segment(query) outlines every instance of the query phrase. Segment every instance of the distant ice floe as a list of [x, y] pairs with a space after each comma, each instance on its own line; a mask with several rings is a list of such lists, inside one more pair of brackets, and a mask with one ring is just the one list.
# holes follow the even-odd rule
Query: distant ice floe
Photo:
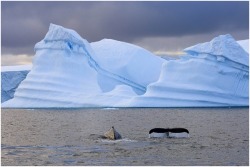
[[8, 100], [13, 98], [14, 96], [14, 94], [17, 88], [21, 82], [22, 81], [24, 80], [29, 72], [29, 70], [22, 70], [22, 68], [19, 72], [17, 67], [16, 69], [15, 66], [12, 70], [9, 66], [9, 68], [4, 68], [4, 71], [1, 72], [1, 103], [2, 103]]
[[16, 89], [23, 80], [24, 80], [31, 69], [32, 67], [32, 65], [19, 65], [15, 66], [1, 66], [1, 103], [13, 98]]
[[9, 72], [12, 71], [10, 72], [15, 71], [30, 71], [32, 67], [32, 65], [30, 64], [28, 65], [23, 65], [9, 66], [1, 66], [1, 72]]
[[185, 49], [186, 55], [174, 60], [165, 60], [142, 48], [131, 44], [110, 39], [105, 39], [91, 44], [74, 31], [57, 25], [51, 24], [49, 30], [44, 39], [35, 45], [35, 49], [36, 53], [34, 57], [32, 66], [22, 67], [2, 67], [2, 107], [7, 108], [43, 108], [60, 107], [64, 108], [85, 107], [98, 107], [105, 108], [128, 107], [205, 107], [248, 106], [249, 98], [249, 57], [248, 40], [240, 41], [235, 41], [231, 35], [222, 35], [215, 38], [208, 42], [195, 45]]
[[119, 108], [111, 107], [107, 107], [105, 108], [100, 109], [102, 110], [119, 110]]

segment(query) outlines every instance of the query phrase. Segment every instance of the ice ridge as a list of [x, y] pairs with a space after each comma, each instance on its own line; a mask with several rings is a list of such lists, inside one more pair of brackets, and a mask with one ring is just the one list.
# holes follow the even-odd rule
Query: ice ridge
[[202, 54], [206, 54], [213, 55], [218, 57], [218, 59], [228, 59], [234, 62], [242, 64], [247, 66], [249, 65], [248, 58], [249, 57], [247, 52], [236, 42], [230, 34], [225, 34], [227, 35], [221, 35], [217, 37], [215, 37], [212, 41], [199, 44], [189, 47], [183, 50], [189, 54], [193, 55]]
[[145, 94], [146, 88], [146, 87], [132, 81], [127, 78], [104, 69], [99, 65], [95, 59], [97, 59], [87, 40], [84, 39], [80, 37], [80, 35], [73, 30], [67, 29], [61, 26], [53, 24], [50, 24], [49, 32], [48, 32], [43, 40], [35, 45], [35, 51], [39, 50], [40, 49], [65, 49], [67, 50], [69, 55], [73, 54], [70, 52], [75, 52], [82, 53], [87, 57], [89, 65], [93, 68], [99, 73], [111, 78], [112, 78], [132, 87], [139, 90], [140, 92], [144, 92]]

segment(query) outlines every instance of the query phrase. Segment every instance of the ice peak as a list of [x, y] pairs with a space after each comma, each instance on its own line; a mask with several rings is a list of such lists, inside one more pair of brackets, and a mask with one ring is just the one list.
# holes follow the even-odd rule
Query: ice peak
[[74, 43], [79, 45], [83, 44], [83, 40], [79, 34], [73, 30], [65, 28], [61, 26], [54, 24], [51, 23], [49, 29], [49, 30], [46, 35], [44, 39], [44, 41], [70, 41]]
[[185, 52], [190, 54], [199, 53], [203, 53], [211, 55], [220, 56], [222, 56], [230, 60], [238, 63], [243, 64], [248, 66], [248, 57], [249, 57], [247, 53], [234, 39], [230, 34], [225, 34], [227, 35], [221, 35], [217, 37], [216, 37], [209, 42], [207, 42], [195, 45], [184, 49]]
[[43, 40], [42, 40], [35, 45], [34, 50], [36, 51], [40, 49], [59, 49], [64, 50], [64, 49], [70, 52], [72, 51], [80, 53], [84, 53], [87, 54], [87, 52], [94, 57], [94, 53], [92, 53], [92, 50], [87, 40], [83, 38], [75, 31], [71, 29], [65, 28], [61, 26], [54, 24], [51, 23], [49, 27], [49, 29]]

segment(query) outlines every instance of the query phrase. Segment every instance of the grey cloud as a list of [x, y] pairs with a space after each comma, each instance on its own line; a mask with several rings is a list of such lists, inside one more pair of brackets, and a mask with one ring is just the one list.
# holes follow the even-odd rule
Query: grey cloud
[[[229, 33], [237, 35], [236, 31], [241, 31], [248, 32], [249, 18], [248, 19], [249, 11], [248, 2], [45, 2], [10, 2], [4, 1], [2, 4], [2, 42], [3, 52], [7, 52], [13, 50], [12, 52], [28, 52], [33, 54], [33, 48], [34, 44], [42, 39], [48, 30], [49, 23], [53, 23], [61, 25], [65, 27], [74, 29], [84, 38], [91, 42], [99, 40], [103, 38], [110, 38], [133, 43], [144, 38], [163, 37], [169, 38], [174, 37], [176, 38], [186, 36], [201, 34], [208, 34], [219, 31], [224, 34]], [[237, 36], [234, 38], [239, 38], [242, 36]], [[248, 36], [247, 32], [244, 36]]]

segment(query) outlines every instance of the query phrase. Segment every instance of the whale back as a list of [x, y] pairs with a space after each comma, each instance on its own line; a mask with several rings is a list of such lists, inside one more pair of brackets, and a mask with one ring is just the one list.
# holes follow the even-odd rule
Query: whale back
[[112, 125], [112, 129], [111, 127], [106, 133], [105, 131], [104, 136], [108, 139], [113, 140], [117, 140], [122, 138], [120, 134], [116, 131], [114, 127]]

